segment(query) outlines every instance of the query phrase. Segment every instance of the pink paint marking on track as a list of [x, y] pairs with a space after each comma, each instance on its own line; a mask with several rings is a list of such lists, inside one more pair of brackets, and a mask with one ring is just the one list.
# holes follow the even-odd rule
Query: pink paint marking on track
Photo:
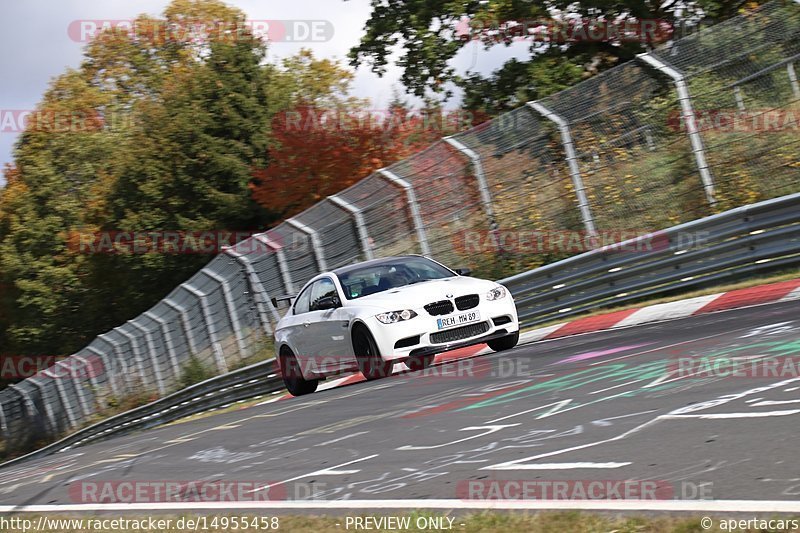
[[642, 343], [644, 344], [626, 345], [605, 350], [593, 351], [574, 355], [556, 362], [555, 364], [563, 364], [591, 359], [614, 354], [624, 351], [630, 350], [647, 346], [654, 343]]

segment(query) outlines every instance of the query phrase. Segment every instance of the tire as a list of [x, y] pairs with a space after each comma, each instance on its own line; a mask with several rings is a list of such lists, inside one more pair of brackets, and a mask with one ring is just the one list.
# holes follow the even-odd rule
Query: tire
[[312, 393], [316, 391], [319, 380], [307, 380], [302, 377], [301, 369], [296, 357], [289, 348], [284, 346], [281, 350], [280, 357], [282, 379], [289, 393], [296, 397]]
[[490, 348], [496, 352], [508, 350], [516, 346], [519, 340], [519, 331], [515, 332], [515, 333], [501, 337], [496, 339], [490, 340], [487, 343]]
[[410, 370], [415, 371], [422, 370], [429, 367], [433, 362], [435, 357], [435, 353], [430, 355], [409, 357], [404, 363]]
[[352, 338], [353, 346], [359, 368], [361, 372], [368, 381], [384, 378], [392, 374], [394, 363], [391, 361], [384, 361], [380, 354], [376, 343], [370, 332], [363, 326], [357, 326], [353, 329]]

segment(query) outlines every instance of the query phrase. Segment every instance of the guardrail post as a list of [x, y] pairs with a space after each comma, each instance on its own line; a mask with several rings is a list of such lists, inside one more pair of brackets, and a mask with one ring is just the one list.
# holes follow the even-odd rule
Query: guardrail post
[[442, 139], [469, 158], [473, 166], [478, 184], [484, 211], [489, 220], [489, 226], [493, 231], [497, 226], [490, 189], [484, 171], [480, 155], [453, 137], [449, 136]]
[[[128, 373], [128, 365], [120, 351], [120, 344], [109, 337], [105, 334], [100, 334], [97, 338], [112, 346], [112, 350], [115, 355], [117, 360], [122, 367], [123, 380], [127, 387], [129, 392], [133, 390], [134, 386], [133, 381], [133, 377], [129, 371]], [[102, 357], [102, 353], [98, 350], [88, 346], [89, 350], [94, 352]], [[112, 385], [112, 389], [117, 388]], [[134, 361], [138, 365], [138, 361]], [[116, 395], [118, 391], [115, 390]]]
[[207, 329], [211, 348], [214, 354], [216, 364], [219, 373], [227, 373], [228, 370], [226, 361], [217, 337], [208, 303], [206, 299], [206, 295], [193, 286], [188, 281], [180, 286], [198, 299]]
[[224, 299], [228, 313], [230, 323], [235, 336], [241, 360], [247, 357], [247, 349], [238, 315], [236, 312], [236, 308], [230, 288], [228, 280], [206, 268], [202, 268], [201, 272], [219, 284], [223, 292]]
[[411, 183], [393, 173], [387, 169], [383, 168], [378, 170], [379, 175], [383, 176], [387, 180], [394, 185], [404, 189], [416, 232], [422, 255], [430, 257], [431, 253], [414, 189]]
[[324, 272], [328, 270], [322, 246], [317, 231], [294, 219], [290, 218], [285, 222], [299, 231], [306, 234], [310, 237], [319, 272]]
[[148, 352], [149, 352], [151, 364], [152, 365], [158, 391], [161, 396], [166, 395], [166, 389], [162, 375], [160, 366], [154, 343], [152, 339], [152, 332], [136, 322], [135, 319], [128, 322], [132, 326], [143, 333]]
[[787, 72], [792, 90], [795, 98], [800, 98], [800, 83], [798, 83], [798, 78], [792, 61], [787, 64]]
[[182, 327], [189, 347], [190, 353], [194, 355], [198, 354], [198, 349], [191, 326], [188, 314], [188, 310], [183, 306], [178, 304], [169, 298], [165, 298], [163, 301], [166, 305], [170, 307], [180, 314]]
[[[250, 259], [244, 254], [230, 247], [224, 247], [223, 253], [228, 254], [241, 265], [245, 270], [251, 291], [253, 292], [260, 322], [265, 332], [268, 336], [272, 336], [272, 327], [269, 318], [270, 314], [276, 322], [280, 320], [280, 315], [272, 304], [268, 293], [264, 287]], [[267, 310], [269, 308], [269, 315]]]
[[354, 220], [362, 246], [362, 250], [366, 260], [370, 260], [374, 258], [371, 245], [370, 245], [368, 232], [363, 215], [360, 209], [354, 205], [335, 195], [327, 197], [330, 202], [351, 214]]
[[74, 429], [77, 425], [77, 420], [66, 394], [62, 380], [53, 374], [49, 369], [42, 370], [42, 375], [46, 376], [54, 382], [59, 399], [62, 405], [63, 410], [66, 415], [68, 423], [71, 429]]
[[285, 290], [287, 295], [291, 295], [295, 292], [291, 276], [282, 246], [273, 242], [265, 233], [253, 235], [255, 239], [271, 248], [276, 254], [278, 264]]
[[169, 326], [165, 319], [150, 311], [146, 311], [144, 315], [159, 324], [167, 351], [170, 364], [172, 370], [173, 380], [176, 384], [180, 380], [181, 372], [173, 342], [169, 332]]
[[597, 235], [593, 214], [592, 214], [585, 187], [580, 171], [573, 141], [568, 123], [564, 118], [553, 112], [537, 101], [526, 103], [529, 107], [557, 125], [561, 137], [572, 182], [574, 186], [583, 225], [585, 230], [589, 236], [593, 237]]
[[672, 79], [676, 88], [683, 118], [685, 122], [692, 149], [708, 203], [713, 207], [716, 203], [714, 179], [707, 164], [703, 142], [697, 127], [696, 118], [688, 88], [685, 76], [662, 61], [649, 53], [643, 53], [635, 56], [639, 59]]

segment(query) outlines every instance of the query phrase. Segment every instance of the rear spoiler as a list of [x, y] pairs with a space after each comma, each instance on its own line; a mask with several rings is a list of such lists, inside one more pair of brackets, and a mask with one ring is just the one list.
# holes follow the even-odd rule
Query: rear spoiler
[[272, 297], [271, 300], [272, 306], [277, 308], [278, 306], [278, 302], [285, 301], [290, 301], [296, 297], [296, 295], [282, 295], [284, 296]]

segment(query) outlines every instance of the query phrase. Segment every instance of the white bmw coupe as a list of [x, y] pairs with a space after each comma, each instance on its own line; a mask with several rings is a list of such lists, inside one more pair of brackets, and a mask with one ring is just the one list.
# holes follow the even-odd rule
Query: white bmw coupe
[[452, 270], [429, 258], [412, 255], [378, 259], [347, 266], [317, 275], [303, 287], [275, 329], [275, 347], [282, 376], [289, 392], [296, 396], [314, 392], [320, 379], [346, 372], [361, 371], [368, 380], [391, 375], [393, 363], [402, 362], [412, 370], [423, 369], [431, 364], [436, 353], [483, 343], [496, 351], [510, 349], [518, 343], [519, 329], [516, 306], [508, 290], [495, 282], [469, 277], [469, 270]]

